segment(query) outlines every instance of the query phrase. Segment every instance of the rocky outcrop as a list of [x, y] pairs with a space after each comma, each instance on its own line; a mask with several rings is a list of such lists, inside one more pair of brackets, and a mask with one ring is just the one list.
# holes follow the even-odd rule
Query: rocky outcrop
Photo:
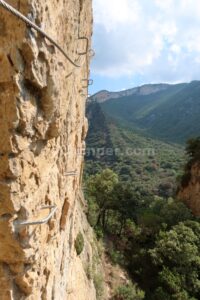
[[[85, 37], [91, 39], [92, 19], [91, 0], [42, 0], [23, 0], [19, 1], [9, 0], [8, 2], [28, 17], [58, 42], [68, 55], [82, 67], [76, 68], [47, 40], [20, 20], [0, 7], [0, 141], [0, 294], [0, 300], [21, 299], [92, 300], [96, 298], [93, 282], [87, 278], [83, 262], [90, 262], [93, 252], [90, 242], [91, 236], [90, 229], [83, 213], [85, 205], [81, 192], [81, 181], [83, 166], [83, 160], [82, 151], [87, 130], [87, 122], [85, 116], [85, 103], [87, 91], [83, 86], [89, 75], [89, 54], [78, 56], [86, 50], [86, 40], [78, 38]], [[35, 225], [21, 225], [25, 221], [36, 221], [47, 218], [51, 210], [50, 206], [56, 206], [57, 210], [47, 223]], [[85, 239], [83, 252], [78, 256], [75, 249], [74, 242], [80, 231]]]
[[107, 101], [111, 99], [116, 99], [133, 95], [148, 95], [152, 94], [165, 90], [171, 86], [168, 84], [146, 84], [148, 85], [144, 85], [130, 89], [117, 92], [112, 92], [105, 90], [103, 90], [97, 93], [90, 97], [90, 101], [96, 101], [100, 103]]
[[179, 189], [178, 194], [178, 198], [184, 202], [192, 211], [195, 216], [200, 216], [200, 166], [199, 161], [198, 163], [194, 163], [192, 167], [191, 168], [188, 180], [187, 180], [186, 184], [183, 184]]

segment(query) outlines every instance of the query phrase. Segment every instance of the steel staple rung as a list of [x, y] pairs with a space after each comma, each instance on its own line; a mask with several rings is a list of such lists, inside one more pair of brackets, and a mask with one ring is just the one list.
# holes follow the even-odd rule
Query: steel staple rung
[[93, 85], [94, 82], [93, 79], [89, 79], [88, 81], [88, 85]]
[[87, 85], [92, 85], [94, 81], [92, 80], [94, 79], [88, 79], [90, 80], [86, 79], [82, 79], [82, 81], [85, 81], [89, 84]]
[[88, 79], [90, 80], [86, 79], [82, 79], [82, 81], [86, 82], [85, 81], [87, 82], [87, 86], [82, 86], [82, 88], [89, 88], [87, 87], [93, 85], [93, 81], [94, 83], [93, 79]]
[[65, 176], [77, 176], [79, 174], [76, 172], [70, 172], [72, 173], [68, 172], [63, 175]]
[[[34, 29], [47, 39], [63, 54], [71, 64], [78, 68], [82, 66], [79, 65], [71, 59], [59, 45], [47, 34], [38, 26], [25, 16], [12, 6], [6, 2], [2, 0], [0, 0], [0, 5], [5, 9], [20, 19], [28, 25]], [[88, 52], [88, 48], [89, 42], [87, 37], [82, 37], [78, 39], [86, 39], [87, 41], [87, 49], [86, 49]], [[86, 52], [82, 53], [78, 54], [80, 55], [83, 55], [88, 53]]]
[[82, 40], [86, 40], [86, 50], [87, 51], [78, 53], [78, 55], [86, 55], [88, 53], [89, 43], [89, 39], [86, 37], [80, 37], [77, 39]]
[[95, 56], [95, 51], [92, 49], [89, 50], [89, 55], [91, 58]]
[[82, 92], [81, 96], [87, 98], [87, 99], [91, 97], [91, 94], [83, 94]]
[[52, 209], [48, 216], [47, 217], [37, 221], [27, 221], [17, 222], [17, 225], [24, 226], [37, 225], [46, 224], [52, 217], [56, 211], [57, 210], [57, 206], [56, 205], [53, 205], [49, 206], [45, 206], [40, 209]]

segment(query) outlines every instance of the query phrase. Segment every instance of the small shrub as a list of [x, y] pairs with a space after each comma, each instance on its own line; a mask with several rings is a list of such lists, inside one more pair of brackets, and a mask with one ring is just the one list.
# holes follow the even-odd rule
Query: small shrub
[[104, 293], [104, 289], [103, 278], [101, 274], [95, 274], [93, 280], [96, 291], [97, 299], [99, 299], [100, 300], [102, 297]]
[[96, 245], [98, 253], [99, 258], [101, 258], [104, 252], [104, 246], [102, 240], [100, 240], [96, 242]]
[[85, 266], [85, 273], [88, 279], [91, 280], [93, 279], [93, 270], [91, 265], [89, 264]]
[[104, 239], [103, 238], [104, 234], [102, 228], [98, 227], [96, 227], [95, 230], [96, 236], [98, 240]]
[[83, 236], [81, 232], [79, 232], [76, 238], [75, 243], [75, 248], [78, 256], [79, 255], [82, 253], [84, 246], [84, 240]]
[[94, 200], [89, 198], [88, 201], [88, 211], [87, 216], [89, 223], [92, 227], [96, 227], [95, 226], [97, 222], [98, 215], [98, 211], [99, 209], [97, 204]]
[[110, 249], [109, 251], [109, 255], [113, 264], [117, 264], [121, 265], [123, 263], [124, 259], [123, 254], [119, 251], [114, 249]]
[[144, 299], [145, 294], [144, 293], [144, 292], [136, 288], [133, 284], [128, 284], [130, 285], [123, 285], [118, 287], [113, 298], [113, 300], [140, 300]]

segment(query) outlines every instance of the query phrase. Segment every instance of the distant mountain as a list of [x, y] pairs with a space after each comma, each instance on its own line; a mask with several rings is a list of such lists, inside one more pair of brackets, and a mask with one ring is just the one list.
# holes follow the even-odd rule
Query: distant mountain
[[107, 117], [119, 122], [120, 124], [139, 131], [147, 135], [164, 141], [176, 143], [184, 143], [188, 138], [198, 136], [200, 135], [200, 81], [194, 81], [192, 82], [173, 85], [165, 84], [146, 85], [128, 90], [127, 91], [115, 92], [100, 91], [100, 92], [91, 97], [91, 100], [99, 102], [103, 111]]
[[167, 84], [153, 84], [151, 85], [144, 85], [140, 87], [136, 87], [131, 89], [126, 90], [117, 92], [110, 92], [106, 90], [103, 90], [95, 94], [91, 97], [91, 99], [100, 103], [104, 102], [111, 99], [117, 99], [123, 97], [134, 95], [147, 95], [159, 92], [159, 91], [167, 89], [170, 86]]

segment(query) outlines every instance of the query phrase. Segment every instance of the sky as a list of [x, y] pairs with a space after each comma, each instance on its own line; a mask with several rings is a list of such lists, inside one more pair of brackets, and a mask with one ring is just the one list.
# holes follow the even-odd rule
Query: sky
[[122, 90], [148, 83], [158, 83], [165, 82], [170, 83], [187, 82], [200, 79], [200, 0], [93, 0], [94, 21], [93, 44], [93, 48], [96, 53], [91, 64], [91, 77], [94, 81], [93, 86], [89, 89], [91, 94], [103, 89], [114, 91]]

